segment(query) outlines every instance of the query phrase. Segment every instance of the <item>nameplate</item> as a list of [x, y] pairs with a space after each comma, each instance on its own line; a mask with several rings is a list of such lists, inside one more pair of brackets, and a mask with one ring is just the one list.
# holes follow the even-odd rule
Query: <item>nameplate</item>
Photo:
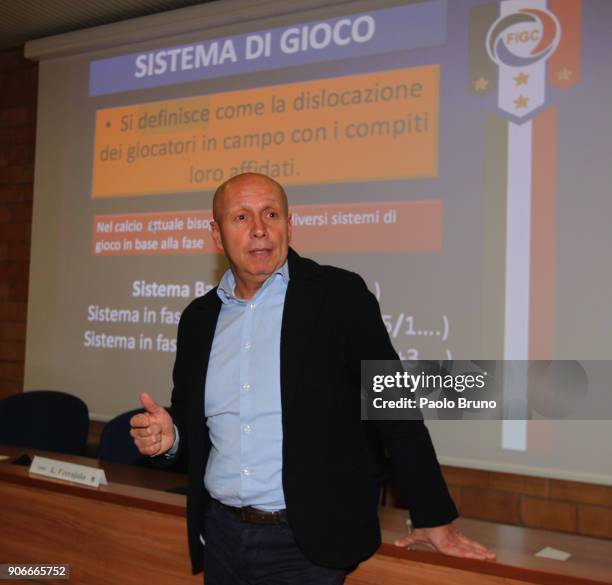
[[48, 458], [35, 456], [30, 466], [29, 470], [31, 474], [40, 475], [51, 478], [94, 487], [107, 484], [104, 470], [100, 469]]

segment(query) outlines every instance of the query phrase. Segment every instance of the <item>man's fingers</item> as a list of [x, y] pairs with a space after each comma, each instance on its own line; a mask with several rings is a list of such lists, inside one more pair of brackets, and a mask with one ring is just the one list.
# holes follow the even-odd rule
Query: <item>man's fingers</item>
[[463, 545], [454, 548], [456, 549], [452, 552], [445, 553], [450, 555], [465, 558], [470, 558], [480, 560], [489, 560], [489, 556], [484, 552], [476, 549], [472, 547], [468, 547]]
[[161, 426], [157, 423], [153, 423], [145, 427], [133, 427], [130, 431], [130, 435], [135, 438], [138, 437], [147, 437], [155, 435], [161, 436], [162, 431]]
[[457, 531], [456, 535], [459, 542], [463, 545], [468, 547], [472, 547], [483, 550], [487, 550], [484, 546], [477, 542], [467, 537], [461, 532]]
[[496, 560], [496, 554], [492, 551], [480, 545], [478, 546], [465, 546], [464, 544], [464, 548], [471, 553], [478, 555], [478, 558], [489, 560]]
[[460, 538], [453, 541], [454, 542], [441, 544], [436, 547], [438, 551], [446, 555], [464, 558], [469, 558], [481, 560], [494, 560], [496, 555], [478, 543], [475, 543], [479, 546], [474, 546], [470, 544], [465, 544]]
[[144, 428], [135, 428], [130, 430], [130, 435], [134, 438], [147, 438], [157, 434], [150, 431], [148, 427]]
[[468, 548], [471, 548], [478, 551], [483, 553], [488, 552], [488, 549], [484, 546], [477, 542], [467, 539], [463, 540], [463, 538], [461, 541], [464, 546]]
[[141, 413], [133, 416], [130, 420], [130, 426], [133, 428], [147, 428], [150, 424], [150, 416], [146, 413]]
[[409, 534], [408, 536], [398, 539], [395, 540], [394, 543], [395, 546], [404, 547], [410, 546], [416, 544], [417, 544], [418, 540]]
[[480, 543], [471, 539], [467, 537], [461, 533], [459, 533], [459, 537], [463, 545], [468, 548], [476, 551], [482, 554], [489, 559], [495, 559], [496, 557], [495, 553]]
[[160, 451], [161, 447], [161, 434], [140, 438], [136, 438], [134, 442], [139, 451], [143, 454], [148, 455], [152, 455], [156, 454]]
[[138, 442], [144, 445], [149, 445], [153, 442], [161, 442], [162, 437], [161, 433], [149, 434], [138, 434], [137, 430], [133, 435], [131, 431], [131, 433], [136, 442]]
[[159, 436], [154, 437], [149, 437], [139, 438], [135, 440], [136, 446], [140, 449], [149, 448], [154, 446], [161, 447], [161, 440]]
[[160, 453], [161, 443], [155, 445], [139, 449], [140, 453], [142, 454], [150, 457], [158, 455]]

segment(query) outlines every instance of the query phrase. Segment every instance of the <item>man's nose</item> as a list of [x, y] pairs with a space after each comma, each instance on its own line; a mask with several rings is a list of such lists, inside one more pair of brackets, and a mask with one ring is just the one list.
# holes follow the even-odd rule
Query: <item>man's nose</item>
[[261, 238], [266, 236], [267, 234], [266, 226], [262, 219], [258, 217], [256, 217], [253, 224], [252, 235], [254, 237]]

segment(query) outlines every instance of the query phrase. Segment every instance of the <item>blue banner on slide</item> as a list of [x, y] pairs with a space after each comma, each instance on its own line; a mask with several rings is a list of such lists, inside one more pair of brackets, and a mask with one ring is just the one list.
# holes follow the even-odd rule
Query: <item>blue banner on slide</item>
[[93, 96], [170, 85], [239, 74], [397, 51], [444, 44], [446, 35], [446, 0], [433, 1], [354, 14], [199, 42], [93, 61], [90, 66], [89, 95]]

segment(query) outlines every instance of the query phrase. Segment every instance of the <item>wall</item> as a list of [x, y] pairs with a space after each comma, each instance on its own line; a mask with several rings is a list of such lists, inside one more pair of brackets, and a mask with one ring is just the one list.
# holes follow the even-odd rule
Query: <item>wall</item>
[[443, 470], [446, 481], [462, 516], [503, 523], [612, 539], [612, 486], [606, 486], [568, 481], [445, 466]]
[[[461, 516], [493, 522], [602, 538], [612, 539], [612, 486], [608, 486], [578, 482], [448, 466], [441, 467], [450, 492]], [[401, 499], [392, 486], [387, 495], [386, 506], [401, 507]]]
[[0, 52], [0, 398], [23, 391], [23, 382], [31, 225], [34, 164], [37, 86], [37, 64], [23, 59], [23, 47]]

